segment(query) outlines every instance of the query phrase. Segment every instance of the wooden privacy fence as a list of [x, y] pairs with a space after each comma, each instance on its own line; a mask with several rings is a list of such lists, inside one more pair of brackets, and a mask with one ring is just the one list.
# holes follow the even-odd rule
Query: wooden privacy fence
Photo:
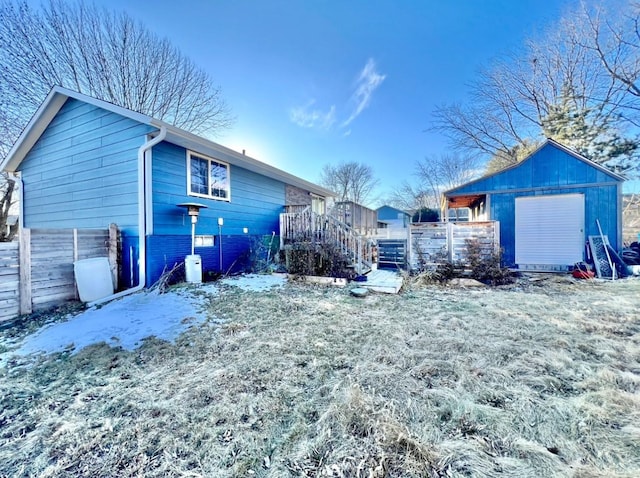
[[424, 265], [435, 264], [444, 260], [455, 262], [464, 262], [466, 258], [466, 240], [470, 239], [478, 241], [482, 249], [488, 255], [499, 250], [500, 245], [499, 234], [499, 221], [485, 221], [481, 222], [468, 222], [456, 223], [452, 222], [428, 223], [411, 223], [410, 258], [411, 268], [417, 269]]
[[17, 315], [30, 313], [34, 310], [40, 310], [77, 297], [73, 263], [78, 260], [99, 257], [109, 257], [115, 286], [117, 278], [118, 229], [114, 224], [108, 230], [48, 229], [21, 229], [18, 242], [0, 244], [0, 321], [11, 319]]
[[0, 321], [13, 317], [19, 313], [19, 295], [18, 291], [19, 287], [20, 272], [19, 265], [19, 249], [18, 242], [11, 242], [7, 243], [0, 243]]

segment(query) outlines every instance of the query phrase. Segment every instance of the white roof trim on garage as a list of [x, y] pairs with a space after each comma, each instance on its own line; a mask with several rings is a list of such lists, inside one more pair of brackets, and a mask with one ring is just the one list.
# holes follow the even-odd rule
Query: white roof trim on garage
[[225, 155], [225, 159], [231, 164], [309, 191], [324, 197], [335, 196], [333, 192], [322, 187], [219, 144], [196, 135], [146, 115], [64, 88], [56, 86], [50, 92], [29, 122], [18, 139], [0, 165], [0, 170], [15, 172], [28, 153], [44, 132], [69, 97], [73, 98], [128, 118], [143, 124], [158, 128], [167, 127], [167, 141], [190, 150], [213, 156], [220, 153]]

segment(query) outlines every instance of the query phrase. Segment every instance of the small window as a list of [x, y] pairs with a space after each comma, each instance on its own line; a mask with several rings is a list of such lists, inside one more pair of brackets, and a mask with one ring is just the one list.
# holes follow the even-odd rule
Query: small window
[[195, 247], [214, 247], [215, 245], [215, 236], [211, 235], [196, 235], [195, 238]]
[[188, 152], [187, 178], [188, 182], [188, 194], [191, 195], [229, 201], [230, 197], [229, 165], [225, 163], [192, 152]]

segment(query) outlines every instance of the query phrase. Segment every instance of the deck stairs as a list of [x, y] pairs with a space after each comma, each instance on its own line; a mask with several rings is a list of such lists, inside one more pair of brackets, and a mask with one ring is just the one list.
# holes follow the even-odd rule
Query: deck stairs
[[296, 212], [280, 213], [280, 246], [283, 250], [286, 245], [301, 239], [312, 241], [318, 243], [330, 243], [338, 245], [344, 254], [350, 258], [351, 266], [357, 274], [362, 275], [371, 271], [375, 262], [375, 241], [359, 233], [347, 224], [328, 214], [320, 214], [313, 212], [310, 206]]

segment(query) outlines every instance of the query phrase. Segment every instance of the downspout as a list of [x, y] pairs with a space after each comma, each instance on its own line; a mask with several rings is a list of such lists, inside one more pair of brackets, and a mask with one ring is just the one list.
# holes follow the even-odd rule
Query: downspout
[[151, 188], [147, 188], [146, 167], [146, 152], [166, 138], [167, 130], [163, 125], [156, 136], [142, 145], [138, 150], [138, 218], [139, 256], [138, 260], [139, 276], [138, 285], [131, 288], [100, 299], [94, 301], [87, 304], [89, 307], [126, 296], [139, 291], [144, 288], [146, 281], [146, 233], [147, 229], [146, 218], [146, 210], [147, 198], [151, 193]]

